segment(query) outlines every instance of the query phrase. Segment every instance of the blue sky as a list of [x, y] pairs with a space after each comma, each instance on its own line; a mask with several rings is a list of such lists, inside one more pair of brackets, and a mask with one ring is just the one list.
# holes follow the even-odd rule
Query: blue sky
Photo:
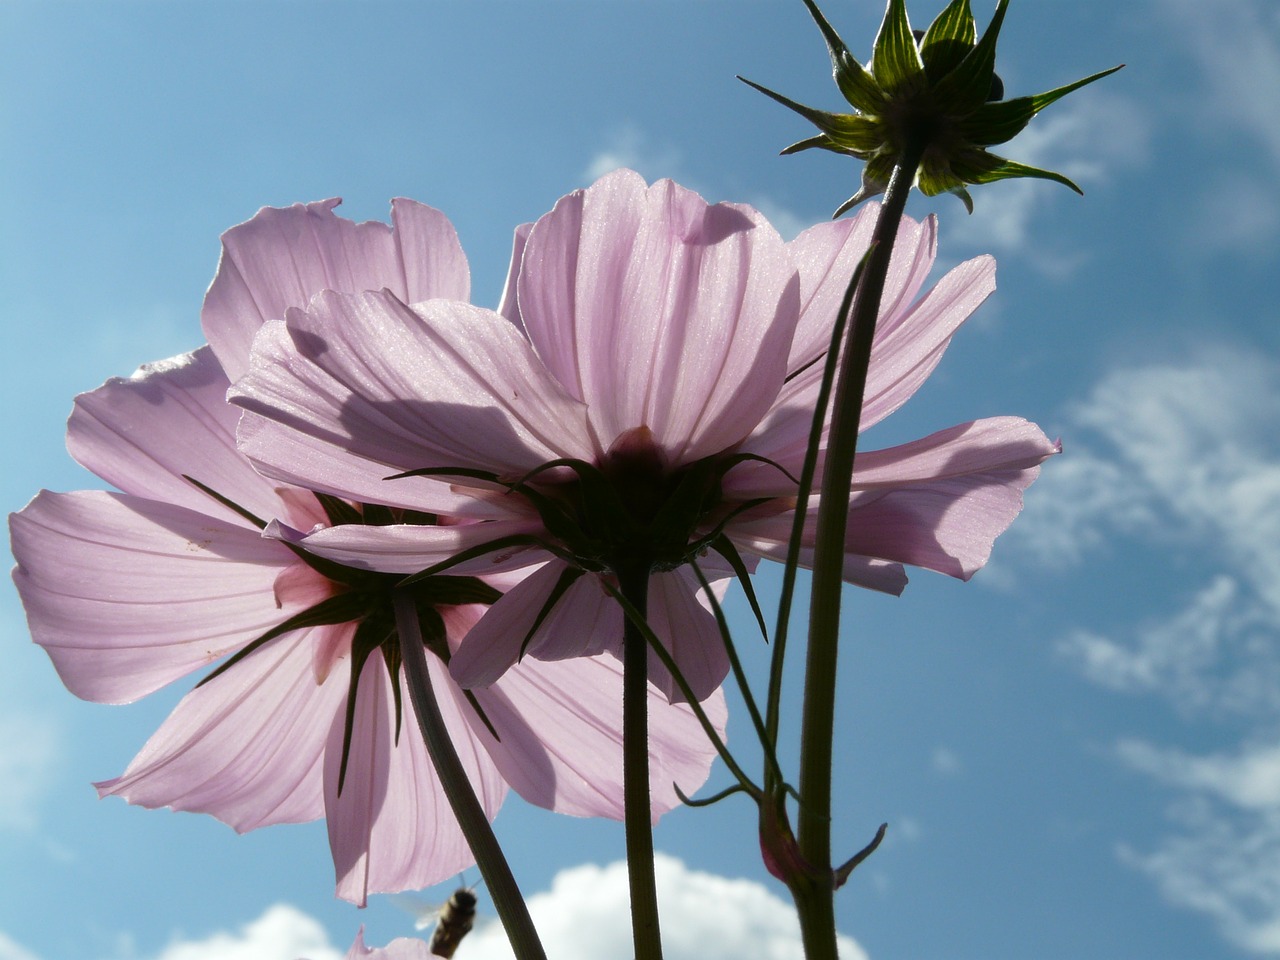
[[[978, 416], [1025, 415], [1064, 440], [987, 569], [966, 585], [918, 572], [901, 600], [850, 591], [842, 665], [836, 837], [853, 851], [886, 819], [890, 838], [838, 896], [839, 925], [872, 960], [1203, 960], [1280, 954], [1280, 339], [1273, 287], [1280, 261], [1280, 10], [1269, 0], [1014, 1], [1001, 38], [1001, 75], [1010, 94], [1038, 92], [1124, 61], [1125, 71], [1052, 107], [1002, 152], [1073, 176], [1087, 196], [1029, 180], [978, 189], [972, 218], [951, 198], [912, 201], [912, 214], [940, 216], [940, 268], [983, 252], [998, 257], [997, 293], [961, 332], [929, 384], [867, 440], [882, 447]], [[776, 156], [808, 132], [803, 121], [738, 83], [740, 73], [812, 105], [839, 108], [820, 38], [799, 0], [547, 0], [537, 3], [0, 2], [0, 300], [5, 512], [17, 510], [39, 490], [98, 486], [62, 449], [73, 395], [199, 344], [198, 312], [224, 230], [262, 207], [342, 195], [347, 217], [385, 219], [389, 198], [405, 194], [443, 209], [457, 226], [471, 263], [476, 303], [497, 303], [513, 228], [617, 164], [675, 179], [713, 199], [755, 203], [788, 235], [826, 217], [856, 186], [856, 166], [829, 155]], [[0, 960], [255, 960], [341, 956], [362, 922], [375, 945], [412, 931], [411, 919], [383, 897], [362, 912], [335, 900], [323, 826], [274, 828], [241, 837], [211, 819], [98, 802], [88, 782], [117, 774], [183, 691], [117, 709], [75, 701], [28, 638], [15, 591], [0, 589]], [[786, 933], [785, 891], [760, 868], [749, 805], [731, 800], [710, 811], [677, 811], [658, 828], [670, 903], [697, 903], [756, 944]], [[582, 882], [611, 893], [623, 838], [616, 824], [559, 819], [511, 800], [496, 824], [517, 874], [551, 918], [573, 917], [579, 939], [609, 956], [605, 906], [583, 912]], [[830, 0], [825, 9], [855, 52], [868, 53], [879, 5]], [[717, 957], [689, 911], [673, 905], [671, 956]], [[463, 948], [483, 960], [500, 938], [482, 930]], [[942, 3], [910, 3], [921, 26]], [[725, 937], [725, 957], [752, 949]]]

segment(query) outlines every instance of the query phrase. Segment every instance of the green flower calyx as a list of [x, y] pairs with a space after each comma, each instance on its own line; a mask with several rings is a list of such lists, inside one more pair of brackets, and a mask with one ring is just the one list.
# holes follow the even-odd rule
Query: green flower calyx
[[814, 123], [821, 133], [785, 148], [784, 155], [815, 147], [864, 160], [861, 189], [834, 212], [837, 217], [865, 199], [883, 192], [895, 167], [905, 163], [916, 168], [915, 182], [927, 197], [946, 192], [957, 195], [972, 213], [972, 201], [966, 186], [1022, 177], [1055, 180], [1080, 193], [1080, 188], [1065, 176], [997, 156], [985, 148], [1011, 140], [1040, 110], [1069, 93], [1122, 68], [1114, 67], [1042, 94], [1003, 100], [1003, 85], [995, 71], [995, 47], [1009, 0], [1000, 0], [988, 29], [978, 39], [969, 0], [952, 0], [924, 33], [912, 30], [903, 0], [889, 0], [867, 67], [858, 62], [812, 0], [803, 0], [826, 40], [836, 83], [856, 112], [844, 115], [808, 107], [742, 77], [743, 81]]

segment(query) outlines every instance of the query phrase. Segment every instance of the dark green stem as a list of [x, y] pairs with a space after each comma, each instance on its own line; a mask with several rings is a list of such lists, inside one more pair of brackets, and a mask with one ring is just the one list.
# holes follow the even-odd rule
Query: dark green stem
[[402, 655], [411, 700], [421, 733], [452, 810], [462, 830], [518, 960], [546, 960], [546, 956], [520, 890], [462, 765], [443, 722], [432, 686], [414, 600], [409, 590], [396, 590], [394, 605]]
[[[661, 960], [662, 954], [655, 876], [649, 772], [648, 699], [648, 645], [642, 631], [628, 617], [624, 622], [623, 651], [623, 705], [624, 815], [635, 960]], [[633, 564], [616, 570], [621, 593], [642, 617], [646, 616], [649, 573], [648, 564]]]
[[875, 327], [897, 231], [920, 159], [920, 150], [908, 150], [891, 175], [872, 237], [872, 249], [853, 300], [848, 340], [835, 387], [834, 405], [817, 513], [802, 724], [797, 838], [800, 854], [821, 882], [794, 891], [801, 920], [807, 960], [836, 959], [831, 842], [831, 790], [837, 657], [848, 507], [863, 399]]

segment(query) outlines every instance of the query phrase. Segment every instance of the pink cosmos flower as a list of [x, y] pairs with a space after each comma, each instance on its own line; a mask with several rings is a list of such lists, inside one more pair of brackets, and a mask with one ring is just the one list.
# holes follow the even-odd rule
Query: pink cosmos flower
[[[455, 874], [473, 862], [411, 717], [409, 724], [390, 594], [402, 578], [343, 567], [261, 534], [266, 519], [285, 532], [348, 524], [410, 523], [447, 538], [465, 523], [334, 498], [265, 480], [234, 447], [237, 410], [224, 402], [229, 380], [214, 351], [234, 370], [261, 321], [307, 299], [320, 281], [353, 289], [393, 284], [403, 297], [436, 292], [466, 296], [467, 267], [451, 225], [432, 209], [401, 201], [393, 209], [395, 228], [339, 220], [331, 202], [263, 212], [224, 237], [224, 257], [206, 302], [205, 325], [213, 346], [152, 366], [78, 398], [68, 426], [68, 446], [75, 459], [122, 492], [41, 493], [10, 521], [16, 580], [33, 632], [73, 694], [114, 704], [136, 699], [194, 671], [214, 671], [184, 699], [121, 776], [98, 784], [99, 792], [143, 805], [211, 813], [239, 831], [326, 816], [340, 896], [363, 905], [367, 893], [422, 887]], [[430, 577], [413, 588], [443, 718], [484, 809], [495, 816], [509, 785], [534, 804], [576, 815], [622, 818], [621, 669], [609, 656], [556, 664], [531, 660], [488, 689], [467, 695], [449, 677], [446, 662], [488, 605], [522, 575]], [[653, 815], [678, 803], [673, 781], [689, 791], [705, 781], [714, 753], [688, 708], [672, 708], [656, 689], [651, 690]], [[726, 713], [719, 697], [708, 712], [722, 730]]]
[[[305, 478], [332, 493], [427, 511], [443, 505], [482, 519], [449, 544], [409, 526], [320, 530], [300, 541], [319, 554], [365, 568], [410, 573], [460, 555], [457, 574], [543, 564], [496, 602], [464, 639], [449, 669], [465, 688], [499, 679], [525, 653], [548, 661], [619, 649], [622, 615], [606, 588], [622, 565], [640, 562], [650, 570], [648, 617], [699, 698], [718, 687], [728, 669], [721, 639], [701, 603], [690, 563], [713, 549], [725, 556], [784, 557], [822, 359], [840, 296], [868, 241], [874, 212], [809, 229], [788, 245], [751, 207], [708, 203], [667, 180], [650, 187], [635, 173], [620, 171], [564, 198], [532, 227], [521, 228], [500, 314], [447, 299], [410, 304], [392, 290], [351, 296], [327, 292], [261, 328], [249, 368], [230, 396], [247, 411], [239, 431], [241, 449], [266, 473], [295, 483]], [[908, 563], [966, 579], [985, 563], [994, 539], [1021, 509], [1022, 492], [1057, 446], [1027, 420], [1004, 417], [966, 423], [899, 447], [860, 454], [851, 501], [845, 579], [862, 586], [899, 594]], [[918, 297], [935, 257], [935, 224], [903, 221], [877, 332], [862, 421], [869, 428], [905, 402], [934, 368], [955, 330], [994, 288], [994, 262], [986, 256], [964, 263]], [[675, 698], [671, 677], [651, 660], [651, 677]]]

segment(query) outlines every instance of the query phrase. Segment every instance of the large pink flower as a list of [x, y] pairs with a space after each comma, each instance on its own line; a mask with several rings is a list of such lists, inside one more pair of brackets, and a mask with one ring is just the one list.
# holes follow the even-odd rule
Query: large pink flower
[[[648, 617], [699, 698], [714, 690], [728, 670], [722, 644], [689, 565], [713, 549], [731, 563], [739, 550], [756, 557], [784, 556], [818, 380], [839, 298], [867, 244], [873, 213], [808, 230], [789, 245], [750, 207], [708, 203], [667, 180], [650, 187], [635, 173], [621, 171], [563, 199], [532, 227], [519, 230], [506, 297], [500, 314], [448, 299], [411, 304], [390, 290], [352, 296], [329, 292], [261, 329], [249, 371], [230, 396], [248, 412], [240, 427], [240, 447], [268, 474], [361, 499], [428, 511], [440, 504], [488, 521], [467, 529], [468, 543], [441, 544], [406, 526], [325, 529], [303, 540], [310, 550], [355, 566], [402, 572], [421, 570], [484, 542], [455, 571], [472, 573], [548, 561], [491, 607], [451, 660], [451, 672], [466, 688], [494, 682], [524, 654], [553, 660], [618, 648], [622, 635], [620, 610], [606, 589], [622, 567], [639, 562], [651, 571]], [[846, 580], [898, 594], [909, 563], [968, 579], [1021, 507], [1022, 492], [1056, 448], [1035, 425], [1012, 417], [970, 422], [900, 447], [858, 455], [847, 544]], [[935, 366], [955, 330], [993, 289], [994, 263], [985, 257], [962, 264], [918, 297], [935, 255], [935, 223], [905, 221], [894, 256], [872, 359], [863, 422], [868, 427], [902, 405]], [[652, 662], [655, 681], [675, 697], [669, 675]]]
[[[436, 292], [466, 296], [468, 272], [453, 230], [435, 210], [401, 201], [393, 211], [397, 227], [344, 222], [331, 213], [334, 202], [263, 212], [225, 236], [223, 261], [206, 303], [205, 326], [214, 347], [150, 366], [78, 398], [68, 428], [68, 447], [77, 460], [122, 492], [42, 493], [11, 520], [15, 575], [33, 633], [73, 694], [99, 702], [127, 703], [197, 669], [215, 672], [184, 699], [121, 776], [98, 785], [100, 792], [140, 804], [211, 813], [239, 830], [326, 816], [341, 897], [363, 904], [366, 893], [421, 887], [455, 874], [472, 860], [408, 710], [390, 601], [401, 577], [343, 567], [261, 533], [267, 519], [282, 535], [336, 524], [412, 523], [429, 536], [458, 539], [470, 524], [327, 497], [265, 480], [234, 447], [238, 411], [224, 402], [229, 380], [213, 349], [234, 368], [262, 320], [306, 300], [320, 281], [353, 289], [394, 284], [403, 296]], [[445, 663], [488, 605], [521, 575], [432, 577], [413, 587], [443, 718], [484, 809], [493, 817], [510, 785], [532, 803], [574, 815], [622, 816], [621, 670], [609, 656], [549, 665], [532, 659], [472, 698], [450, 679]], [[651, 766], [654, 816], [679, 802], [673, 782], [690, 791], [705, 781], [714, 753], [688, 708], [672, 708], [655, 688], [651, 693]], [[723, 699], [717, 698], [709, 714], [723, 727]]]

